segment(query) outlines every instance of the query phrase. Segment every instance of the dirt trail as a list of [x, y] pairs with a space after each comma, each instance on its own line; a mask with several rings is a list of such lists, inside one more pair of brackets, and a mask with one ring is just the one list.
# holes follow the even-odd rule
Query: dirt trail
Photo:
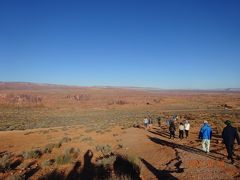
[[[60, 149], [56, 149], [50, 154], [44, 156], [37, 160], [39, 164], [46, 159], [55, 157], [69, 147], [76, 147], [81, 149], [82, 156], [89, 148], [94, 152], [94, 158], [97, 158], [100, 154], [96, 150], [96, 144], [110, 144], [115, 152], [126, 155], [139, 157], [141, 161], [141, 175], [142, 179], [150, 180], [151, 179], [235, 179], [240, 179], [240, 161], [236, 160], [236, 165], [229, 164], [226, 159], [226, 151], [224, 145], [216, 142], [221, 138], [216, 135], [212, 138], [211, 145], [210, 154], [206, 154], [201, 151], [201, 143], [197, 138], [197, 128], [192, 128], [190, 132], [190, 138], [181, 140], [177, 138], [173, 140], [169, 139], [167, 128], [161, 129], [155, 126], [150, 130], [138, 128], [121, 129], [119, 128], [114, 129], [101, 135], [94, 132], [86, 133], [85, 130], [74, 126], [66, 129], [61, 128], [41, 129], [22, 131], [10, 131], [0, 132], [0, 152], [8, 151], [13, 153], [16, 155], [25, 150], [29, 150], [35, 147], [42, 147], [51, 142], [57, 142], [65, 136], [71, 137], [72, 141], [64, 144]], [[29, 179], [36, 179], [48, 172], [40, 170]], [[91, 137], [92, 141], [88, 142], [78, 141], [82, 137], [88, 138]], [[123, 148], [117, 149], [118, 144], [123, 145]], [[236, 149], [236, 154], [240, 155], [240, 149]], [[67, 165], [67, 169], [71, 168], [71, 165]]]
[[149, 131], [141, 129], [129, 129], [126, 133], [122, 135], [123, 143], [127, 148], [126, 153], [135, 155], [139, 156], [142, 160], [143, 165], [142, 168], [142, 173], [143, 179], [156, 179], [158, 178], [171, 179], [229, 179], [240, 178], [240, 173], [239, 169], [240, 165], [240, 161], [238, 159], [235, 165], [229, 164], [226, 160], [226, 154], [224, 146], [221, 144], [216, 144], [216, 138], [213, 138], [211, 146], [211, 151], [208, 155], [201, 151], [201, 142], [197, 138], [197, 134], [191, 133], [190, 138], [181, 140], [180, 139], [170, 140], [167, 133], [166, 129], [162, 130], [157, 128], [153, 128]]

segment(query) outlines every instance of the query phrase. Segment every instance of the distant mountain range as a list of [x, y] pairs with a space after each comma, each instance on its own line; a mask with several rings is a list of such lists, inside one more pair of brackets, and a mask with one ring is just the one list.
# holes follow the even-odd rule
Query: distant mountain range
[[213, 89], [168, 89], [149, 87], [137, 87], [117, 86], [82, 86], [66, 85], [54, 84], [42, 83], [22, 82], [6, 82], [0, 81], [0, 90], [25, 90], [44, 89], [55, 89], [80, 88], [107, 88], [126, 89], [139, 90], [158, 91], [202, 91], [217, 91], [236, 92], [240, 92], [240, 88], [233, 88]]

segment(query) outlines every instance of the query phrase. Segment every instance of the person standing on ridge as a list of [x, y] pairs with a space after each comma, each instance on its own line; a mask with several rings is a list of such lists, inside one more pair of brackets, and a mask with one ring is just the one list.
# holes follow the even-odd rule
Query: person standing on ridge
[[185, 137], [188, 138], [190, 127], [190, 123], [186, 120], [184, 124]]
[[231, 163], [234, 164], [234, 158], [233, 160], [234, 151], [233, 153], [234, 148], [233, 147], [235, 139], [237, 140], [238, 145], [240, 145], [240, 140], [239, 135], [236, 128], [232, 127], [232, 125], [230, 124], [232, 124], [230, 120], [226, 120], [228, 121], [225, 121], [226, 126], [223, 130], [222, 135], [224, 145], [225, 144], [228, 155], [227, 158], [229, 160], [231, 160]]
[[183, 139], [184, 131], [184, 126], [182, 122], [181, 122], [179, 126], [179, 138], [182, 139]]
[[174, 122], [170, 122], [169, 128], [170, 138], [169, 138], [170, 140], [173, 136], [173, 140], [175, 137], [175, 132], [176, 130]]
[[212, 137], [212, 130], [210, 126], [209, 126], [207, 121], [204, 121], [204, 125], [201, 128], [199, 134], [199, 139], [202, 139], [202, 148], [204, 152], [209, 153], [210, 151], [210, 141]]

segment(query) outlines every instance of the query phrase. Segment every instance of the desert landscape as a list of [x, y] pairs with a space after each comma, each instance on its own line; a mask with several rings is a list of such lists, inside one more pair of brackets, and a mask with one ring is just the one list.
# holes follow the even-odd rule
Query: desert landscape
[[[235, 145], [235, 163], [231, 164], [227, 158], [227, 153], [221, 137], [222, 130], [225, 126], [224, 121], [231, 120], [234, 126], [240, 130], [240, 91], [235, 89], [217, 90], [166, 90], [128, 87], [85, 87], [27, 83], [16, 83], [0, 82], [0, 179], [37, 179], [41, 180], [48, 179], [181, 179], [240, 179], [240, 147]], [[213, 137], [211, 141], [210, 153], [207, 154], [201, 150], [201, 141], [197, 137], [204, 120], [208, 121], [213, 130]], [[179, 122], [189, 121], [191, 126], [189, 138], [178, 139], [178, 130]], [[175, 115], [179, 116], [176, 123], [177, 130], [175, 139], [169, 139], [168, 125], [167, 121]], [[151, 128], [145, 130], [143, 123], [144, 117], [151, 117], [153, 124]], [[160, 115], [162, 126], [158, 126], [157, 119]]]

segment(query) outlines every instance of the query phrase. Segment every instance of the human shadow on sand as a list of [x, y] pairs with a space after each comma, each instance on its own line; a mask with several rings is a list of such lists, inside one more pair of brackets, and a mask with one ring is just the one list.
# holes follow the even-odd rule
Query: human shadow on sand
[[142, 163], [146, 166], [146, 168], [154, 174], [157, 179], [161, 179], [172, 180], [177, 180], [177, 178], [170, 174], [175, 172], [176, 171], [163, 170], [159, 170], [157, 169], [148, 162], [146, 160], [142, 159], [141, 158]]
[[149, 130], [150, 133], [161, 136], [165, 138], [169, 138], [170, 136], [170, 134], [168, 132], [160, 131], [159, 130], [155, 131]]
[[126, 177], [130, 179], [133, 179], [140, 180], [140, 169], [137, 169], [134, 164], [133, 164], [129, 161], [123, 157], [119, 155], [116, 155], [116, 159], [113, 164], [113, 167], [108, 167], [101, 165], [96, 165], [92, 163], [93, 154], [91, 150], [89, 150], [85, 153], [84, 158], [83, 168], [82, 166], [81, 168], [81, 162], [77, 161], [74, 165], [71, 171], [70, 171], [66, 176], [64, 172], [60, 172], [56, 169], [50, 173], [47, 174], [40, 178], [38, 179], [41, 180], [58, 180], [56, 179], [63, 180], [91, 180], [96, 179], [100, 180], [111, 179], [114, 171], [114, 177]]
[[148, 136], [148, 138], [152, 141], [157, 144], [159, 144], [163, 146], [167, 146], [173, 148], [173, 149], [176, 148], [192, 153], [207, 157], [215, 160], [220, 160], [221, 162], [222, 158], [219, 158], [214, 156], [210, 154], [207, 154], [201, 150], [196, 148], [185, 145], [178, 144], [164, 140], [154, 137]]

